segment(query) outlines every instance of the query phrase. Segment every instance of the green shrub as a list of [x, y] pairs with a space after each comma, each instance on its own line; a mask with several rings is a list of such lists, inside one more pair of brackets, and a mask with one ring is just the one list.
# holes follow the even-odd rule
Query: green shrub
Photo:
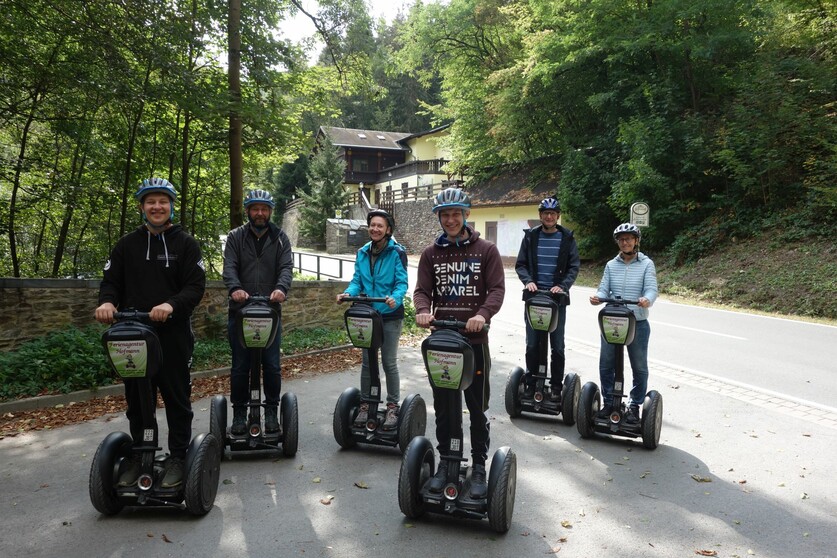
[[65, 393], [114, 383], [101, 341], [102, 326], [92, 325], [82, 329], [72, 327], [64, 329], [43, 337], [26, 342], [14, 351], [0, 353], [0, 399], [11, 399], [48, 393], [60, 392]]
[[295, 329], [287, 333], [283, 333], [282, 342], [282, 353], [288, 355], [333, 347], [348, 344], [349, 340], [345, 330], [322, 327], [316, 327], [314, 328], [303, 328]]

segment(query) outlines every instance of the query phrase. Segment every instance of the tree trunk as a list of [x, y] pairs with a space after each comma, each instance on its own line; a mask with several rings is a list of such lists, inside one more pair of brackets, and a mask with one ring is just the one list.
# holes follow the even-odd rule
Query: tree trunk
[[239, 113], [241, 98], [240, 67], [241, 62], [240, 57], [241, 42], [240, 31], [240, 18], [241, 4], [240, 0], [229, 0], [228, 31], [229, 52], [228, 67], [228, 78], [230, 94], [229, 135], [230, 181], [230, 228], [235, 228], [243, 224], [243, 174], [242, 141], [242, 125]]

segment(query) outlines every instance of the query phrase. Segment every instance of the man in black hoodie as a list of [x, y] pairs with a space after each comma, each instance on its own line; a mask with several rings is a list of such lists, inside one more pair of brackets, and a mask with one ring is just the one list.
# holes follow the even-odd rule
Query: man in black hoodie
[[[169, 433], [168, 444], [170, 453], [162, 486], [168, 488], [179, 486], [182, 482], [185, 456], [190, 439], [193, 414], [190, 399], [191, 389], [189, 369], [194, 345], [194, 337], [191, 327], [191, 314], [201, 300], [205, 289], [205, 270], [198, 242], [179, 226], [172, 223], [176, 193], [171, 183], [161, 178], [146, 179], [135, 194], [145, 224], [118, 240], [105, 266], [95, 317], [100, 323], [111, 324], [116, 311], [131, 308], [149, 313], [161, 343], [163, 368], [154, 380], [154, 395], [158, 388], [164, 400]], [[136, 445], [143, 441], [139, 392], [131, 382], [125, 385], [131, 435]], [[134, 454], [118, 480], [120, 486], [131, 486], [137, 482], [140, 466], [138, 454]]]

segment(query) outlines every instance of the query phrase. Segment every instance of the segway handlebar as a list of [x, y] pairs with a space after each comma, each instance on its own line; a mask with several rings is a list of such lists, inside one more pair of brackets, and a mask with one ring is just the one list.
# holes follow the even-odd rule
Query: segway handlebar
[[[435, 327], [441, 329], [451, 329], [464, 330], [467, 324], [467, 322], [452, 319], [446, 320], [434, 319], [428, 324], [432, 327]], [[490, 324], [483, 324], [483, 331], [488, 331], [490, 328]]]
[[533, 296], [538, 295], [545, 295], [550, 297], [557, 301], [558, 299], [568, 297], [568, 293], [563, 291], [554, 293], [549, 290], [538, 289], [534, 291], [530, 291], [524, 288], [523, 291], [525, 295]]
[[346, 296], [340, 299], [339, 303], [346, 302], [351, 302], [374, 303], [385, 303], [388, 299], [385, 297], [371, 297], [364, 295], [359, 295], [355, 296]]
[[150, 312], [145, 312], [139, 311], [132, 309], [128, 309], [123, 311], [117, 311], [113, 313], [113, 320], [125, 320], [129, 319], [146, 320], [150, 320]]
[[266, 304], [270, 302], [270, 297], [265, 295], [254, 294], [249, 296], [244, 302], [244, 304], [253, 303], [264, 303]]
[[600, 297], [599, 301], [603, 303], [613, 304], [626, 305], [630, 304], [635, 305], [639, 304], [638, 300], [631, 299], [615, 298], [606, 298]]

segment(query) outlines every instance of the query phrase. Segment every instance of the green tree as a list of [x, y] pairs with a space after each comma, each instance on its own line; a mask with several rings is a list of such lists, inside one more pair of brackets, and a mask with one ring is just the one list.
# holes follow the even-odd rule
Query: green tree
[[346, 164], [339, 149], [332, 144], [327, 137], [318, 148], [310, 163], [310, 167], [308, 171], [308, 180], [311, 190], [310, 194], [300, 190], [298, 192], [305, 202], [302, 208], [300, 229], [303, 234], [320, 242], [325, 242], [326, 223], [327, 219], [334, 217], [336, 210], [344, 207], [349, 195], [343, 188]]

